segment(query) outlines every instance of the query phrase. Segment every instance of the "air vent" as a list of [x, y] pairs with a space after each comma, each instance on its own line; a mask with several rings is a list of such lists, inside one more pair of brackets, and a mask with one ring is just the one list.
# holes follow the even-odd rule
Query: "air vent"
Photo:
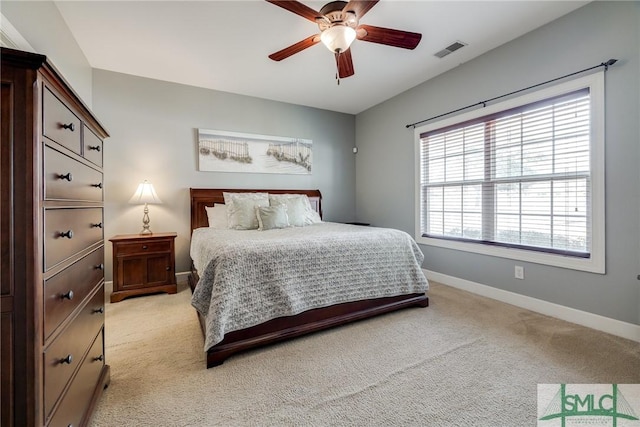
[[437, 58], [442, 58], [459, 49], [467, 45], [465, 43], [458, 41], [457, 41], [438, 52], [434, 54]]

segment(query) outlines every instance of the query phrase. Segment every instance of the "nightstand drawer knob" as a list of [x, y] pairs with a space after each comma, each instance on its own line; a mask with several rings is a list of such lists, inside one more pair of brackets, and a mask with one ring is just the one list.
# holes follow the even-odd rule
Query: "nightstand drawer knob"
[[91, 184], [91, 186], [97, 188], [102, 189], [102, 183], [99, 183], [95, 184]]
[[58, 178], [62, 180], [66, 180], [70, 182], [73, 180], [73, 176], [71, 172], [69, 172], [65, 174], [60, 174], [59, 173]]
[[169, 267], [168, 265], [166, 268], [166, 271], [170, 271], [171, 269], [170, 265]]
[[91, 226], [93, 228], [102, 228], [102, 224], [101, 222], [99, 223], [92, 223]]
[[59, 363], [62, 364], [70, 364], [73, 362], [73, 358], [71, 354], [68, 354], [65, 358], [61, 359], [60, 359]]
[[100, 146], [88, 146], [89, 151], [90, 150], [94, 150], [98, 152], [102, 151]]
[[70, 123], [68, 124], [63, 124], [60, 126], [64, 129], [70, 130], [72, 133], [75, 129], [74, 123]]
[[148, 246], [147, 245], [143, 245], [142, 248], [144, 250], [148, 249]]
[[93, 358], [94, 361], [102, 361], [104, 360], [104, 356], [102, 354], [98, 356]]
[[69, 290], [69, 291], [61, 296], [62, 299], [66, 299], [71, 300], [74, 298], [74, 294], [73, 290]]
[[97, 309], [94, 309], [93, 312], [95, 314], [100, 313], [100, 314], [104, 313], [104, 309], [105, 308], [101, 307]]
[[65, 232], [59, 232], [59, 237], [65, 237], [71, 239], [73, 238], [73, 231], [71, 230], [69, 230]]
[[104, 270], [104, 264], [99, 264], [95, 266], [95, 269], [102, 270]]

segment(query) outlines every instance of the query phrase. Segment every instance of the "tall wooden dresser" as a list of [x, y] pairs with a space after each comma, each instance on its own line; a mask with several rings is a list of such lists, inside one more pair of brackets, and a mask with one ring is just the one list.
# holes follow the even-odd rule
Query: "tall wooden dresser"
[[79, 426], [88, 424], [95, 404], [109, 381], [109, 366], [105, 363], [104, 340], [104, 297], [103, 175], [102, 168], [103, 140], [109, 135], [45, 56], [2, 48], [0, 55], [1, 66], [0, 213], [0, 278], [1, 318], [0, 322], [1, 426]]

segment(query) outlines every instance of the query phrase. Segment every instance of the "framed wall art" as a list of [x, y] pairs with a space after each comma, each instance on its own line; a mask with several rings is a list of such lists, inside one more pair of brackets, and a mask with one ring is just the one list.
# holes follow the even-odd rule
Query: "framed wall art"
[[312, 141], [307, 139], [263, 135], [203, 129], [198, 129], [198, 171], [259, 173], [294, 174], [311, 174], [313, 157], [312, 152]]

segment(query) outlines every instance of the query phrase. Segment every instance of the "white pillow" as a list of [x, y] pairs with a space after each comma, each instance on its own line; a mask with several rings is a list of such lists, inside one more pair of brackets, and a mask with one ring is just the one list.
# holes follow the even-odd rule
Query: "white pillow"
[[287, 214], [287, 209], [286, 205], [278, 205], [274, 206], [256, 207], [256, 214], [259, 225], [258, 230], [266, 230], [284, 228], [290, 227], [290, 226]]
[[214, 204], [214, 207], [205, 207], [207, 213], [208, 219], [208, 223], [210, 228], [223, 229], [228, 229], [228, 223], [227, 210], [225, 204]]
[[319, 214], [312, 208], [308, 197], [304, 194], [269, 194], [270, 205], [285, 204], [286, 206], [290, 224], [294, 226], [304, 226], [322, 222]]
[[256, 208], [262, 206], [269, 206], [269, 202], [268, 193], [233, 193], [223, 192], [225, 203], [227, 207], [228, 228], [242, 230], [257, 229], [259, 224], [257, 219]]
[[308, 199], [305, 199], [307, 195], [285, 194], [279, 195], [269, 194], [269, 202], [270, 206], [286, 206], [286, 210], [290, 226], [301, 227], [305, 225], [308, 209]]

